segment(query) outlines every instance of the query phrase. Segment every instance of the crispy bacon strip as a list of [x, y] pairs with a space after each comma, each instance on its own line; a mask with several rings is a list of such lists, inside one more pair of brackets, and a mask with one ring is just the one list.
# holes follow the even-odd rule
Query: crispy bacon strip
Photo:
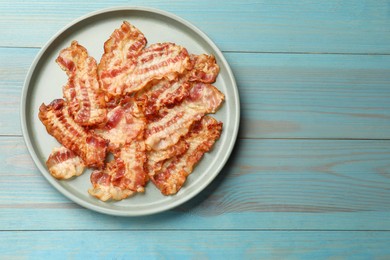
[[165, 195], [171, 195], [177, 193], [183, 185], [186, 180], [188, 175], [193, 171], [193, 168], [199, 161], [203, 157], [204, 153], [208, 152], [212, 147], [217, 139], [219, 139], [222, 129], [222, 123], [209, 116], [205, 116], [199, 121], [194, 124], [189, 132], [184, 139], [189, 145], [188, 150], [183, 154], [172, 158], [164, 162], [159, 171], [150, 174], [150, 178], [152, 181], [160, 190]]
[[146, 91], [140, 91], [136, 93], [136, 98], [143, 110], [146, 118], [151, 121], [154, 121], [156, 116], [158, 116], [158, 112], [161, 108], [166, 107], [171, 107], [175, 105], [179, 104], [189, 95], [189, 91], [191, 86], [187, 81], [188, 77], [184, 76], [180, 76], [178, 80], [171, 81], [167, 79], [162, 79], [158, 81], [153, 81], [148, 87]]
[[103, 170], [94, 171], [91, 175], [91, 182], [93, 187], [88, 191], [91, 195], [103, 201], [106, 201], [110, 199], [117, 200], [122, 200], [137, 192], [144, 192], [144, 187], [148, 177], [144, 169], [144, 164], [146, 160], [145, 146], [143, 141], [136, 140], [128, 144], [126, 144], [120, 151], [113, 161], [109, 162]]
[[116, 96], [133, 93], [143, 88], [148, 82], [165, 77], [172, 79], [179, 73], [184, 72], [191, 64], [188, 52], [184, 47], [171, 43], [156, 43], [144, 49], [146, 43], [146, 39], [142, 33], [135, 27], [124, 21], [120, 29], [116, 29], [105, 44], [105, 50], [98, 68], [98, 72], [102, 88], [111, 96]]
[[143, 50], [137, 58], [137, 64], [134, 70], [126, 77], [124, 86], [123, 93], [132, 93], [141, 89], [147, 85], [151, 81], [157, 79], [167, 78], [171, 80], [177, 77], [178, 74], [182, 73], [191, 66], [188, 52], [184, 47], [171, 43], [156, 43]]
[[56, 61], [69, 77], [67, 84], [63, 88], [63, 93], [69, 104], [69, 110], [77, 123], [84, 126], [91, 126], [101, 123], [105, 120], [107, 112], [105, 106], [104, 95], [102, 91], [100, 90], [97, 75], [97, 65], [95, 59], [89, 56], [87, 51], [83, 46], [79, 45], [77, 41], [73, 41], [70, 47], [63, 49], [60, 53]]
[[149, 150], [164, 150], [177, 143], [180, 138], [188, 133], [190, 126], [196, 121], [200, 120], [206, 113], [215, 113], [222, 103], [224, 99], [224, 95], [216, 88], [210, 84], [196, 83], [191, 89], [188, 98], [179, 105], [164, 111], [165, 115], [159, 120], [149, 123], [145, 132], [145, 142]]
[[218, 64], [217, 64], [214, 56], [212, 55], [200, 54], [202, 55], [191, 55], [191, 62], [193, 63], [193, 67], [194, 68], [189, 71], [190, 76], [189, 79], [191, 81], [197, 81], [205, 83], [211, 83], [215, 82], [216, 78], [217, 77], [219, 72], [219, 68]]
[[111, 110], [109, 111], [107, 116], [108, 120], [104, 125], [94, 129], [93, 132], [98, 135], [109, 141], [109, 145], [108, 147], [109, 151], [114, 152], [120, 149], [125, 143], [129, 143], [141, 134], [142, 134], [146, 126], [146, 121], [141, 110], [139, 108], [137, 104], [132, 98], [127, 98], [129, 99], [125, 99], [119, 104]]
[[75, 122], [68, 112], [68, 107], [65, 101], [61, 99], [56, 99], [47, 106], [44, 104], [41, 105], [39, 111], [39, 117], [41, 121], [45, 126], [48, 133], [54, 137], [63, 145], [81, 157], [86, 166], [99, 168], [103, 166], [106, 155], [107, 143], [104, 139], [91, 133]]
[[173, 157], [178, 156], [184, 153], [188, 150], [189, 146], [189, 145], [183, 138], [181, 139], [180, 139], [178, 143], [172, 146], [165, 150], [162, 150], [158, 151], [152, 150], [147, 152], [147, 161], [146, 168], [149, 175], [153, 176], [156, 172], [160, 171], [162, 166], [165, 161]]
[[146, 87], [136, 93], [136, 100], [141, 103], [146, 117], [150, 120], [154, 120], [153, 117], [158, 114], [159, 108], [168, 107], [172, 107], [175, 105], [179, 104], [189, 95], [189, 91], [192, 85], [188, 82], [193, 81], [208, 83], [214, 82], [219, 72], [219, 67], [216, 63], [214, 56], [202, 54], [203, 55], [191, 55], [191, 63], [193, 64], [191, 69], [184, 72], [178, 79], [170, 80], [166, 78], [150, 82]]
[[124, 172], [125, 167], [123, 161], [119, 160], [115, 160], [106, 164], [106, 167], [102, 170], [97, 170], [93, 172], [90, 177], [91, 182], [93, 187], [88, 190], [89, 194], [101, 200], [102, 201], [106, 201], [110, 199], [117, 200], [121, 200], [126, 198], [134, 194], [135, 192], [129, 189], [122, 188], [114, 185], [112, 182], [112, 180], [117, 174], [120, 175]]
[[120, 28], [114, 31], [104, 45], [104, 53], [101, 59], [98, 67], [98, 71], [101, 87], [113, 95], [117, 95], [122, 93], [123, 78], [125, 78], [128, 72], [134, 70], [136, 63], [136, 56], [146, 45], [147, 41], [142, 32], [128, 22], [124, 21]]
[[58, 148], [54, 148], [47, 161], [46, 162], [49, 171], [52, 176], [58, 179], [69, 179], [75, 176], [79, 176], [84, 172], [85, 166], [81, 158], [73, 152], [62, 146]]

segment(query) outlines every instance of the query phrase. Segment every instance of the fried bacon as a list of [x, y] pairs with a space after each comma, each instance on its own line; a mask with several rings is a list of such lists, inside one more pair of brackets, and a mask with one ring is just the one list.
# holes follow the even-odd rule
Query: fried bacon
[[126, 76], [127, 72], [134, 70], [136, 63], [136, 56], [146, 45], [147, 41], [144, 35], [136, 27], [125, 21], [124, 21], [120, 28], [114, 31], [104, 45], [104, 53], [98, 66], [98, 73], [102, 89], [106, 90], [113, 95], [118, 95], [122, 93], [123, 80]]
[[144, 111], [145, 117], [150, 120], [154, 120], [154, 117], [162, 107], [172, 107], [175, 105], [179, 104], [187, 97], [192, 86], [190, 83], [196, 81], [206, 83], [213, 83], [215, 80], [219, 72], [219, 67], [216, 63], [214, 56], [202, 54], [203, 55], [190, 55], [192, 64], [191, 69], [187, 70], [176, 79], [172, 80], [165, 78], [164, 79], [151, 81], [146, 87], [136, 93], [136, 98], [142, 105]]
[[199, 121], [194, 124], [189, 132], [184, 139], [189, 145], [188, 150], [184, 153], [163, 162], [158, 171], [149, 174], [151, 180], [160, 190], [163, 195], [171, 195], [178, 192], [186, 180], [188, 175], [193, 171], [193, 168], [199, 161], [203, 157], [204, 153], [208, 152], [212, 147], [217, 139], [219, 139], [222, 129], [222, 123], [209, 116], [205, 116]]
[[202, 55], [191, 55], [191, 62], [193, 63], [193, 67], [189, 72], [190, 75], [189, 80], [192, 81], [197, 81], [205, 83], [211, 83], [215, 82], [216, 78], [217, 77], [219, 72], [219, 68], [218, 64], [217, 64], [214, 56], [212, 55], [200, 54]]
[[206, 113], [215, 113], [222, 103], [224, 99], [224, 95], [216, 88], [213, 85], [201, 83], [195, 83], [193, 87], [191, 88], [189, 96], [179, 105], [165, 111], [164, 110], [165, 115], [160, 119], [148, 124], [145, 133], [145, 142], [149, 150], [164, 150], [177, 143], [181, 137], [187, 134], [191, 125], [196, 121], [200, 120]]
[[103, 170], [97, 170], [92, 173], [90, 179], [93, 187], [88, 192], [93, 196], [103, 201], [106, 201], [110, 199], [117, 200], [122, 200], [137, 192], [144, 192], [144, 187], [148, 177], [144, 169], [144, 164], [146, 160], [145, 146], [143, 141], [135, 140], [134, 141], [122, 147], [119, 153], [115, 155], [115, 159], [107, 164]]
[[120, 104], [116, 105], [113, 109], [109, 111], [107, 116], [108, 120], [105, 124], [99, 127], [94, 129], [93, 132], [98, 135], [109, 141], [109, 145], [108, 147], [109, 151], [114, 152], [122, 147], [125, 143], [129, 143], [138, 136], [142, 134], [146, 126], [146, 122], [142, 112], [139, 108], [136, 102], [132, 98], [128, 98], [123, 100]]
[[153, 81], [147, 88], [147, 90], [136, 93], [136, 98], [143, 110], [146, 118], [151, 121], [155, 121], [155, 116], [158, 115], [159, 110], [164, 107], [171, 107], [175, 105], [179, 104], [189, 95], [189, 91], [191, 86], [187, 81], [188, 77], [182, 76], [177, 80], [171, 81], [167, 79], [163, 79], [158, 81]]
[[75, 176], [79, 176], [83, 173], [85, 166], [81, 158], [72, 151], [68, 149], [63, 146], [58, 148], [54, 148], [47, 161], [46, 162], [49, 171], [52, 176], [58, 179], [69, 179]]
[[105, 106], [104, 93], [100, 90], [97, 75], [97, 65], [95, 59], [89, 56], [87, 51], [83, 46], [79, 45], [77, 41], [73, 41], [69, 47], [61, 51], [56, 61], [67, 74], [69, 78], [67, 83], [63, 88], [63, 93], [69, 104], [69, 110], [75, 121], [79, 124], [85, 126], [91, 126], [101, 123], [105, 120], [107, 112]]
[[76, 154], [81, 157], [86, 166], [99, 168], [103, 166], [106, 155], [107, 143], [104, 139], [91, 133], [75, 122], [68, 112], [68, 107], [66, 103], [63, 99], [56, 99], [47, 106], [44, 104], [41, 105], [39, 111], [39, 117], [42, 123], [45, 125], [47, 132], [57, 139], [61, 144], [72, 151]]
[[102, 88], [111, 96], [116, 96], [133, 93], [141, 89], [152, 80], [167, 77], [171, 79], [184, 72], [191, 64], [188, 52], [185, 48], [173, 43], [157, 43], [145, 48], [146, 40], [143, 34], [135, 27], [124, 21], [120, 29], [115, 30], [110, 39], [105, 42], [105, 52], [103, 55], [98, 68], [98, 72]]
[[146, 168], [149, 175], [152, 176], [161, 169], [162, 166], [165, 161], [173, 157], [178, 156], [184, 153], [188, 150], [189, 146], [189, 145], [184, 138], [180, 139], [178, 143], [172, 146], [165, 150], [161, 150], [157, 151], [153, 150], [147, 152], [147, 161]]
[[[39, 117], [49, 134], [56, 138], [63, 146], [52, 151], [46, 163], [50, 173], [57, 179], [69, 179], [82, 174], [85, 167], [95, 168], [90, 177], [92, 187], [88, 190], [89, 194], [103, 201], [112, 200], [119, 201], [140, 192], [144, 192], [146, 184], [150, 178], [163, 195], [172, 195], [179, 191], [194, 167], [220, 136], [222, 129], [222, 123], [207, 115], [216, 112], [224, 101], [224, 95], [211, 84], [215, 82], [220, 69], [213, 55], [190, 55], [184, 47], [171, 43], [156, 43], [146, 47], [147, 41], [142, 32], [132, 25], [125, 21], [120, 28], [116, 29], [104, 44], [104, 52], [98, 65], [93, 57], [89, 56], [87, 50], [76, 41], [61, 51], [56, 61], [68, 76], [68, 82], [63, 88], [64, 99], [56, 99], [48, 105], [42, 104], [39, 110]], [[109, 163], [105, 162], [107, 152], [111, 152], [114, 158]]]
[[160, 79], [165, 78], [172, 79], [176, 78], [178, 74], [182, 73], [191, 66], [188, 52], [184, 47], [171, 43], [156, 43], [143, 50], [137, 58], [137, 64], [134, 70], [125, 78], [123, 93], [132, 93], [141, 89], [154, 79]]

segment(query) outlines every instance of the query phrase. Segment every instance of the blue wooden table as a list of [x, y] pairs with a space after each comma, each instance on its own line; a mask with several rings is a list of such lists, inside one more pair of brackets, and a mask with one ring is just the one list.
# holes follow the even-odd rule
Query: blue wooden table
[[[272, 0], [252, 1], [160, 1], [112, 1], [0, 1], [0, 258], [98, 258], [113, 259], [182, 257], [196, 259], [284, 258], [331, 259], [355, 258], [368, 259], [390, 259], [390, 2], [385, 0], [365, 1], [306, 1]], [[202, 29], [223, 52], [236, 77], [241, 100], [241, 125], [238, 139], [231, 158], [216, 179], [200, 194], [185, 204], [166, 212], [152, 216], [124, 218], [105, 215], [85, 209], [67, 199], [51, 186], [36, 168], [25, 146], [20, 126], [19, 111], [21, 91], [27, 72], [39, 50], [56, 32], [78, 17], [103, 8], [134, 5], [153, 7], [178, 15]]]

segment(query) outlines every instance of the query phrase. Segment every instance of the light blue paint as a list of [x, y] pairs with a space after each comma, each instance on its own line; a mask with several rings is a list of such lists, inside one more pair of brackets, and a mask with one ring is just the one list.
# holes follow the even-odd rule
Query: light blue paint
[[[102, 2], [90, 1], [0, 1], [0, 163], [0, 258], [117, 259], [220, 259], [390, 259], [390, 188], [390, 6], [387, 0], [365, 1], [224, 1], [142, 1], [111, 0]], [[159, 8], [187, 19], [206, 33], [223, 51], [236, 76], [242, 104], [242, 122], [239, 140], [229, 162], [212, 184], [192, 200], [168, 212], [146, 217], [124, 218], [102, 215], [75, 205], [52, 188], [35, 167], [22, 140], [19, 122], [20, 93], [27, 71], [39, 49], [53, 34], [78, 17], [104, 7], [139, 5]]]

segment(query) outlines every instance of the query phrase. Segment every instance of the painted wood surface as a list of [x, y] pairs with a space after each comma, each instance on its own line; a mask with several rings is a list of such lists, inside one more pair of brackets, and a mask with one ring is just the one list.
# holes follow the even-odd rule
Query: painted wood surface
[[189, 259], [287, 259], [294, 255], [294, 259], [386, 259], [390, 257], [390, 250], [388, 243], [390, 236], [390, 232], [322, 232], [316, 231], [312, 232], [258, 231], [209, 231], [205, 237], [205, 231], [148, 231], [143, 230], [135, 232], [119, 231], [110, 231], [106, 232], [94, 231], [82, 231], [4, 232], [0, 232], [0, 240], [5, 241], [2, 257], [13, 257], [17, 251], [22, 255], [28, 255], [34, 259], [50, 258], [71, 259], [169, 259], [176, 258]]
[[[390, 235], [390, 6], [387, 0], [369, 1], [286, 1], [166, 1], [65, 1], [0, 1], [0, 174], [0, 258], [102, 258], [106, 259], [139, 258], [164, 258], [291, 259], [389, 259]], [[36, 168], [23, 142], [19, 119], [20, 94], [27, 71], [40, 49], [55, 33], [73, 20], [90, 12], [110, 6], [148, 6], [171, 12], [193, 23], [207, 34], [222, 50], [235, 74], [241, 98], [242, 118], [238, 142], [230, 159], [217, 178], [199, 195], [179, 207], [157, 215], [133, 218], [114, 217], [92, 212], [71, 202], [50, 186]]]
[[15, 47], [41, 47], [50, 37], [67, 24], [85, 14], [103, 8], [121, 6], [145, 6], [157, 8], [174, 13], [193, 23], [211, 37], [223, 51], [258, 52], [282, 52], [349, 53], [390, 53], [390, 29], [389, 4], [387, 0], [380, 0], [372, 1], [368, 0], [356, 1], [350, 0], [308, 1], [304, 0], [298, 1], [281, 0], [275, 1], [239, 1], [229, 0], [224, 2], [203, 0], [191, 1], [182, 0], [164, 1], [159, 0], [145, 1], [138, 0], [128, 1], [123, 0], [99, 1], [38, 1], [4, 1], [0, 1], [0, 28], [5, 32], [0, 39], [0, 46]]

